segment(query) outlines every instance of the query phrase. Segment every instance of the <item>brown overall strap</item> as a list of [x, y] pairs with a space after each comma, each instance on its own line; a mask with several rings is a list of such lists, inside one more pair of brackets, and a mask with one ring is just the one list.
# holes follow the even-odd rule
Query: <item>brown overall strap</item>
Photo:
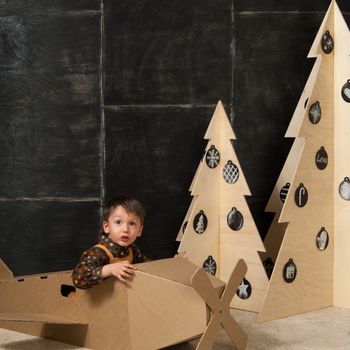
[[129, 263], [132, 263], [133, 259], [133, 255], [132, 248], [130, 247], [128, 247], [128, 255], [124, 257], [114, 257], [107, 247], [100, 243], [93, 246], [102, 249], [107, 255], [109, 259], [109, 262], [110, 264], [122, 261], [129, 261]]

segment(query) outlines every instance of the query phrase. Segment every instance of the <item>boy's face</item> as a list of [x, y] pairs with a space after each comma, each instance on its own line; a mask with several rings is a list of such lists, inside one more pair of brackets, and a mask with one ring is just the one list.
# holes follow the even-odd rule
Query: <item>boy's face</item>
[[131, 212], [129, 213], [121, 206], [117, 206], [111, 213], [107, 221], [103, 221], [103, 227], [104, 231], [109, 237], [113, 242], [121, 246], [126, 247], [134, 242], [139, 235], [140, 237], [143, 228], [140, 219], [136, 214]]

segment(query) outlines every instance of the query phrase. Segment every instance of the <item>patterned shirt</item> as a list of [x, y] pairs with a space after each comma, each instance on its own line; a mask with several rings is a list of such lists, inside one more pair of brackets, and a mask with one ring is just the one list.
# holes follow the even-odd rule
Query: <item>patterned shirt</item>
[[[103, 266], [110, 263], [110, 255], [117, 259], [123, 260], [127, 260], [132, 264], [144, 262], [150, 260], [145, 256], [144, 256], [134, 243], [127, 247], [123, 247], [116, 244], [104, 233], [101, 233], [100, 237], [99, 244], [88, 249], [89, 250], [84, 251], [77, 266], [73, 271], [72, 278], [74, 285], [78, 288], [87, 289], [101, 283], [104, 279], [101, 274]], [[97, 246], [101, 245], [111, 253], [107, 254], [105, 250]]]

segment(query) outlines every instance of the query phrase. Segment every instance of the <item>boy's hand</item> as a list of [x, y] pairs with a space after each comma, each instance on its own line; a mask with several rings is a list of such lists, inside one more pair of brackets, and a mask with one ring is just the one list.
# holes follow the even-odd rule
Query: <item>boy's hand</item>
[[122, 262], [118, 262], [111, 264], [110, 264], [103, 266], [102, 271], [102, 276], [105, 277], [113, 276], [117, 278], [119, 280], [125, 283], [132, 280], [135, 274], [135, 272], [136, 268], [127, 261], [120, 261]]

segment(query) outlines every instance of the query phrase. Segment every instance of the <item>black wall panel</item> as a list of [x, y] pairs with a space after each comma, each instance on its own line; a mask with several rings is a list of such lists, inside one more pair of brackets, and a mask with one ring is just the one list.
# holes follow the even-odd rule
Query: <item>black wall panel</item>
[[79, 259], [80, 251], [93, 244], [97, 236], [98, 228], [98, 222], [96, 218], [99, 214], [98, 205], [94, 202], [24, 201], [0, 202], [0, 227], [1, 233], [0, 238], [1, 258], [16, 275], [65, 270], [74, 266]]
[[99, 1], [6, 1], [0, 4], [0, 75], [1, 79], [0, 102], [0, 211], [1, 220], [0, 256], [17, 274], [32, 273], [72, 268], [87, 238], [97, 234], [99, 222], [100, 195], [101, 191], [100, 102], [101, 79], [100, 75], [101, 31], [100, 24], [101, 14]]
[[219, 99], [230, 102], [231, 82], [232, 50], [231, 46], [232, 34], [232, 27], [231, 0], [199, 1], [165, 1], [153, 0], [149, 1], [137, 0], [130, 2], [108, 0], [104, 2], [105, 24], [105, 104], [200, 104], [207, 103], [211, 104]]

